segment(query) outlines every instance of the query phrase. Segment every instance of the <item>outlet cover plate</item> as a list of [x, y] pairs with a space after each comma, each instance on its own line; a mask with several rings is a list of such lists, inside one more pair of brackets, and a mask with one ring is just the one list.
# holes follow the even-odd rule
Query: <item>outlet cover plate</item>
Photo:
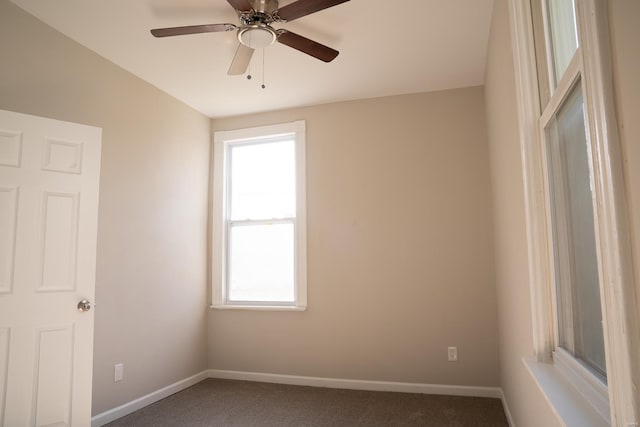
[[448, 347], [448, 361], [452, 362], [456, 362], [458, 359], [458, 352], [457, 347], [451, 346], [453, 347]]
[[114, 365], [114, 382], [119, 382], [123, 380], [123, 364], [121, 363]]

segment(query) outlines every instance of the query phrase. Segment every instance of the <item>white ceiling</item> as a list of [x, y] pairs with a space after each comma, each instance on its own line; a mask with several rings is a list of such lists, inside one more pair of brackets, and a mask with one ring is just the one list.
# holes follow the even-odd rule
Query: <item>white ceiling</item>
[[[257, 50], [251, 65], [253, 80], [226, 74], [238, 43], [235, 32], [201, 34], [156, 39], [148, 31], [153, 28], [216, 23], [238, 23], [235, 12], [225, 0], [11, 0], [16, 4], [71, 38], [210, 117], [219, 117], [338, 101], [483, 85], [486, 54], [493, 0], [354, 0], [275, 27], [287, 29], [339, 50], [341, 55], [329, 65], [279, 43], [265, 49], [265, 89], [261, 89], [262, 55]], [[281, 7], [294, 0], [280, 0]]]

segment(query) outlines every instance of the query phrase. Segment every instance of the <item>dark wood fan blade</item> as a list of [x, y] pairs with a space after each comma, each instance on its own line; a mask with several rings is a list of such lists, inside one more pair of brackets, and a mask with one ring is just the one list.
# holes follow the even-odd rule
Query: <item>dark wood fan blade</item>
[[302, 52], [321, 60], [325, 62], [330, 62], [336, 58], [339, 54], [339, 52], [333, 49], [297, 34], [287, 31], [282, 31], [277, 38], [279, 42]]
[[252, 10], [252, 6], [248, 0], [227, 0], [230, 5], [236, 10], [238, 11], [247, 12]]
[[253, 49], [248, 47], [242, 44], [239, 44], [233, 59], [230, 67], [228, 71], [228, 75], [241, 75], [245, 73], [248, 67], [255, 49]]
[[237, 28], [234, 24], [208, 24], [206, 25], [200, 25], [177, 27], [154, 29], [151, 30], [151, 34], [156, 37], [164, 37], [190, 34], [231, 31]]
[[299, 18], [319, 11], [328, 8], [344, 3], [350, 0], [299, 0], [281, 8], [277, 11], [277, 15], [282, 19], [287, 21], [291, 21]]

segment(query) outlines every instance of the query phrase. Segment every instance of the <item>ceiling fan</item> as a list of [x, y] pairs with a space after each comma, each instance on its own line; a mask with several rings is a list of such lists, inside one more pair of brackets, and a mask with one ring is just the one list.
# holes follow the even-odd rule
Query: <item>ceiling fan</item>
[[276, 29], [271, 26], [275, 23], [285, 23], [340, 4], [350, 0], [298, 0], [279, 9], [278, 0], [227, 0], [237, 13], [240, 21], [240, 26], [230, 23], [197, 25], [155, 29], [151, 30], [151, 34], [156, 37], [162, 37], [214, 32], [237, 31], [237, 36], [240, 42], [228, 71], [228, 75], [237, 75], [244, 74], [248, 67], [255, 49], [265, 48], [276, 42], [281, 43], [325, 62], [330, 62], [338, 56], [339, 52], [331, 48], [297, 34], [284, 29]]

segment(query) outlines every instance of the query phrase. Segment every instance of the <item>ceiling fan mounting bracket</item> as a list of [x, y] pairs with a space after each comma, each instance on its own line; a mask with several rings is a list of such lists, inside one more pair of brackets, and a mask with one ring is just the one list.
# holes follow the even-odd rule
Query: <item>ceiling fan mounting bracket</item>
[[248, 26], [256, 24], [262, 24], [269, 25], [273, 23], [285, 23], [288, 21], [281, 19], [276, 10], [272, 13], [263, 11], [252, 10], [245, 12], [239, 12], [239, 18], [242, 24]]
[[254, 10], [257, 11], [267, 13], [272, 13], [278, 10], [279, 6], [279, 0], [249, 0], [249, 3], [252, 4]]

